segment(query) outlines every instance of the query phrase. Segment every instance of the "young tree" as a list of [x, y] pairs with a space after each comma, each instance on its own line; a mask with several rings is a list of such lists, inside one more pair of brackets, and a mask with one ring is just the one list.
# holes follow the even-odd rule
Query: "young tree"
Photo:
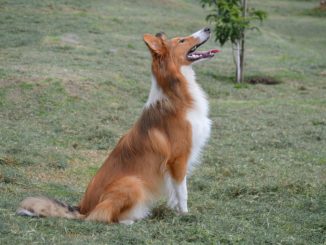
[[211, 12], [206, 18], [207, 21], [214, 22], [215, 26], [214, 30], [215, 34], [215, 41], [217, 41], [223, 46], [227, 41], [231, 41], [232, 45], [233, 53], [234, 60], [236, 65], [236, 82], [240, 83], [244, 81], [244, 71], [243, 73], [244, 65], [245, 39], [245, 31], [249, 29], [258, 29], [258, 27], [251, 24], [252, 21], [263, 21], [268, 15], [263, 11], [252, 8], [248, 8], [247, 4], [247, 0], [201, 0], [202, 6], [203, 8], [207, 6], [211, 8]]

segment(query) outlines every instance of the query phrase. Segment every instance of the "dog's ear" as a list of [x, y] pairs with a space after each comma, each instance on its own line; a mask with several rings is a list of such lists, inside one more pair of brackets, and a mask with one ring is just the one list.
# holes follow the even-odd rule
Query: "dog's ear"
[[155, 35], [155, 36], [163, 40], [164, 41], [168, 40], [167, 39], [167, 37], [165, 33], [164, 32], [160, 32]]
[[144, 41], [152, 53], [160, 55], [162, 55], [165, 49], [164, 48], [164, 39], [160, 36], [154, 36], [150, 34], [145, 34], [143, 38]]

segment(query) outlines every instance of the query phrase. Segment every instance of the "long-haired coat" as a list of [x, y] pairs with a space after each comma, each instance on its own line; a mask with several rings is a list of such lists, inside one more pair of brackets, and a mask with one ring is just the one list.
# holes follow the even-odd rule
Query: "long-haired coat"
[[152, 84], [148, 99], [140, 117], [134, 125], [119, 141], [104, 163], [90, 182], [82, 199], [77, 207], [72, 207], [56, 200], [43, 197], [29, 197], [23, 200], [17, 211], [18, 215], [37, 216], [55, 216], [91, 220], [110, 223], [115, 222], [130, 224], [147, 216], [152, 206], [161, 195], [167, 195], [169, 206], [181, 213], [187, 213], [187, 175], [195, 165], [201, 150], [210, 135], [211, 122], [208, 116], [209, 108], [205, 93], [196, 82], [192, 64], [205, 59], [213, 57], [217, 50], [203, 51], [196, 51], [197, 48], [208, 40], [210, 36], [210, 28], [205, 28], [189, 36], [167, 39], [164, 33], [159, 33], [154, 36], [149, 34], [144, 34], [144, 41], [152, 54]]

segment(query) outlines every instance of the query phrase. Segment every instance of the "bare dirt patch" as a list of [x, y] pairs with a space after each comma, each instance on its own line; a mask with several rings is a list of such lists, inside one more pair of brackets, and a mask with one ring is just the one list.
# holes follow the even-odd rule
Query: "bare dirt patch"
[[255, 76], [256, 77], [252, 77], [246, 80], [247, 83], [252, 84], [259, 84], [272, 85], [276, 85], [281, 83], [281, 81], [277, 79], [271, 77]]

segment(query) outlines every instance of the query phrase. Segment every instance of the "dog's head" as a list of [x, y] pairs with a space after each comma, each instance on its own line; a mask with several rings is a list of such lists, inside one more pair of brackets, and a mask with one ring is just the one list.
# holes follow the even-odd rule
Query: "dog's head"
[[171, 61], [178, 66], [189, 65], [196, 62], [213, 57], [215, 53], [220, 52], [216, 49], [207, 51], [196, 51], [198, 47], [205, 43], [210, 37], [210, 28], [205, 28], [196, 32], [189, 36], [185, 37], [177, 37], [170, 39], [163, 33], [159, 33], [155, 35], [147, 34], [144, 35], [144, 40], [146, 44], [151, 52], [153, 59], [163, 59]]

